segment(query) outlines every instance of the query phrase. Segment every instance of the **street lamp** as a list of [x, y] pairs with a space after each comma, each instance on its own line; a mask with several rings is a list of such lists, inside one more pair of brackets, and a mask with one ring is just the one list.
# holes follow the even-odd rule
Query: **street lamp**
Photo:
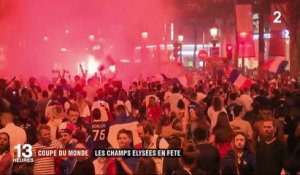
[[182, 44], [184, 37], [181, 33], [180, 35], [178, 35], [179, 48], [180, 46], [179, 50], [180, 48], [180, 63], [182, 63]]
[[178, 35], [178, 40], [181, 44], [184, 38], [184, 36], [182, 35]]
[[216, 47], [216, 45], [218, 38], [217, 40], [218, 32], [218, 28], [214, 26], [214, 28], [213, 26], [210, 30], [210, 34], [212, 38], [213, 47]]
[[245, 50], [245, 40], [247, 36], [247, 32], [241, 32], [239, 33], [241, 40], [240, 38], [240, 42], [242, 49], [242, 69], [244, 72], [245, 64], [245, 60], [244, 56]]
[[148, 32], [143, 32], [141, 33], [142, 41], [141, 52], [141, 56], [142, 60], [146, 59], [147, 57], [147, 53], [148, 55], [147, 51], [146, 42], [148, 38]]
[[141, 35], [142, 39], [147, 39], [148, 37], [148, 32], [142, 32]]

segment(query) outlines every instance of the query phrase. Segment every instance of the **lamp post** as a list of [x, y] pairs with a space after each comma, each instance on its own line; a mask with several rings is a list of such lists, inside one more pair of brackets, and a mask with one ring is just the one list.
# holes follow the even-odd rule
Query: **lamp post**
[[147, 42], [148, 36], [148, 32], [142, 32], [141, 35], [142, 40], [141, 53], [141, 60], [142, 60], [146, 59], [147, 55], [146, 40]]
[[142, 32], [141, 35], [142, 39], [146, 40], [148, 37], [148, 32]]
[[245, 63], [245, 55], [244, 57], [245, 53], [244, 55], [245, 51], [245, 40], [247, 36], [247, 32], [242, 32], [239, 34], [241, 39], [240, 38], [240, 42], [242, 49], [242, 69], [244, 73]]
[[181, 33], [180, 35], [178, 35], [179, 48], [180, 46], [179, 50], [180, 48], [180, 62], [182, 65], [182, 44], [184, 37]]
[[218, 34], [218, 28], [215, 26], [210, 29], [210, 34], [212, 38], [213, 47], [216, 47], [216, 44], [218, 40], [217, 38]]

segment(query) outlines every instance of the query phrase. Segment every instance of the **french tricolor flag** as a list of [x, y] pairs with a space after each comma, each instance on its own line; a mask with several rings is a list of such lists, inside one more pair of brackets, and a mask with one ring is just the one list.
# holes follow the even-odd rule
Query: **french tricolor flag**
[[288, 61], [284, 58], [273, 58], [275, 59], [270, 59], [266, 61], [263, 67], [263, 69], [268, 71], [271, 72], [280, 74], [284, 72], [286, 65], [287, 67]]
[[250, 79], [242, 75], [238, 70], [234, 69], [231, 73], [229, 78], [229, 82], [230, 82], [240, 89], [242, 90], [246, 87], [250, 87], [253, 83]]

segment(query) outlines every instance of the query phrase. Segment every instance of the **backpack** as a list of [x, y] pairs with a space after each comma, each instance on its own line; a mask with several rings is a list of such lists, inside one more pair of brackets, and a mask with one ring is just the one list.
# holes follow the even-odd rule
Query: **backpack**
[[[162, 138], [161, 136], [158, 136], [156, 142], [156, 149], [159, 149], [159, 145]], [[144, 141], [142, 141], [142, 146], [144, 146]]]
[[156, 149], [159, 149], [159, 145], [162, 138], [161, 136], [158, 136], [156, 142]]

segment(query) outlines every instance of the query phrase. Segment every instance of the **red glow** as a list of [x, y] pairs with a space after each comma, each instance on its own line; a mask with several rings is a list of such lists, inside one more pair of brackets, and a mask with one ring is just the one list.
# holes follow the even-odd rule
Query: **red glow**
[[108, 69], [113, 73], [117, 72], [116, 71], [116, 66], [115, 65], [111, 65], [111, 67], [110, 65]]
[[148, 37], [148, 32], [142, 32], [142, 34], [141, 34], [143, 39], [147, 39]]
[[[79, 63], [85, 62], [85, 68], [94, 71], [95, 67], [88, 64], [87, 55], [91, 54], [95, 56], [96, 60], [105, 63], [106, 56], [110, 55], [114, 58], [116, 67], [119, 70], [117, 63], [123, 58], [129, 58], [131, 64], [135, 64], [132, 54], [134, 47], [139, 45], [141, 40], [141, 32], [147, 31], [149, 43], [153, 42], [162, 37], [161, 34], [164, 30], [164, 23], [167, 15], [164, 10], [164, 3], [160, 0], [150, 0], [146, 1], [136, 0], [64, 0], [46, 0], [42, 1], [30, 0], [23, 1], [17, 0], [8, 0], [1, 9], [0, 20], [0, 77], [7, 77], [24, 75], [26, 77], [34, 76], [38, 78], [42, 76], [49, 79], [57, 76], [50, 71], [53, 69], [68, 70], [71, 76], [78, 74], [77, 67]], [[146, 67], [132, 68], [138, 73], [144, 70]], [[114, 65], [106, 62], [105, 66], [110, 65]], [[127, 76], [131, 73], [126, 72]]]
[[231, 45], [227, 45], [227, 51], [231, 51], [233, 48], [233, 46]]
[[240, 32], [240, 36], [243, 38], [245, 38], [247, 36], [247, 32]]

